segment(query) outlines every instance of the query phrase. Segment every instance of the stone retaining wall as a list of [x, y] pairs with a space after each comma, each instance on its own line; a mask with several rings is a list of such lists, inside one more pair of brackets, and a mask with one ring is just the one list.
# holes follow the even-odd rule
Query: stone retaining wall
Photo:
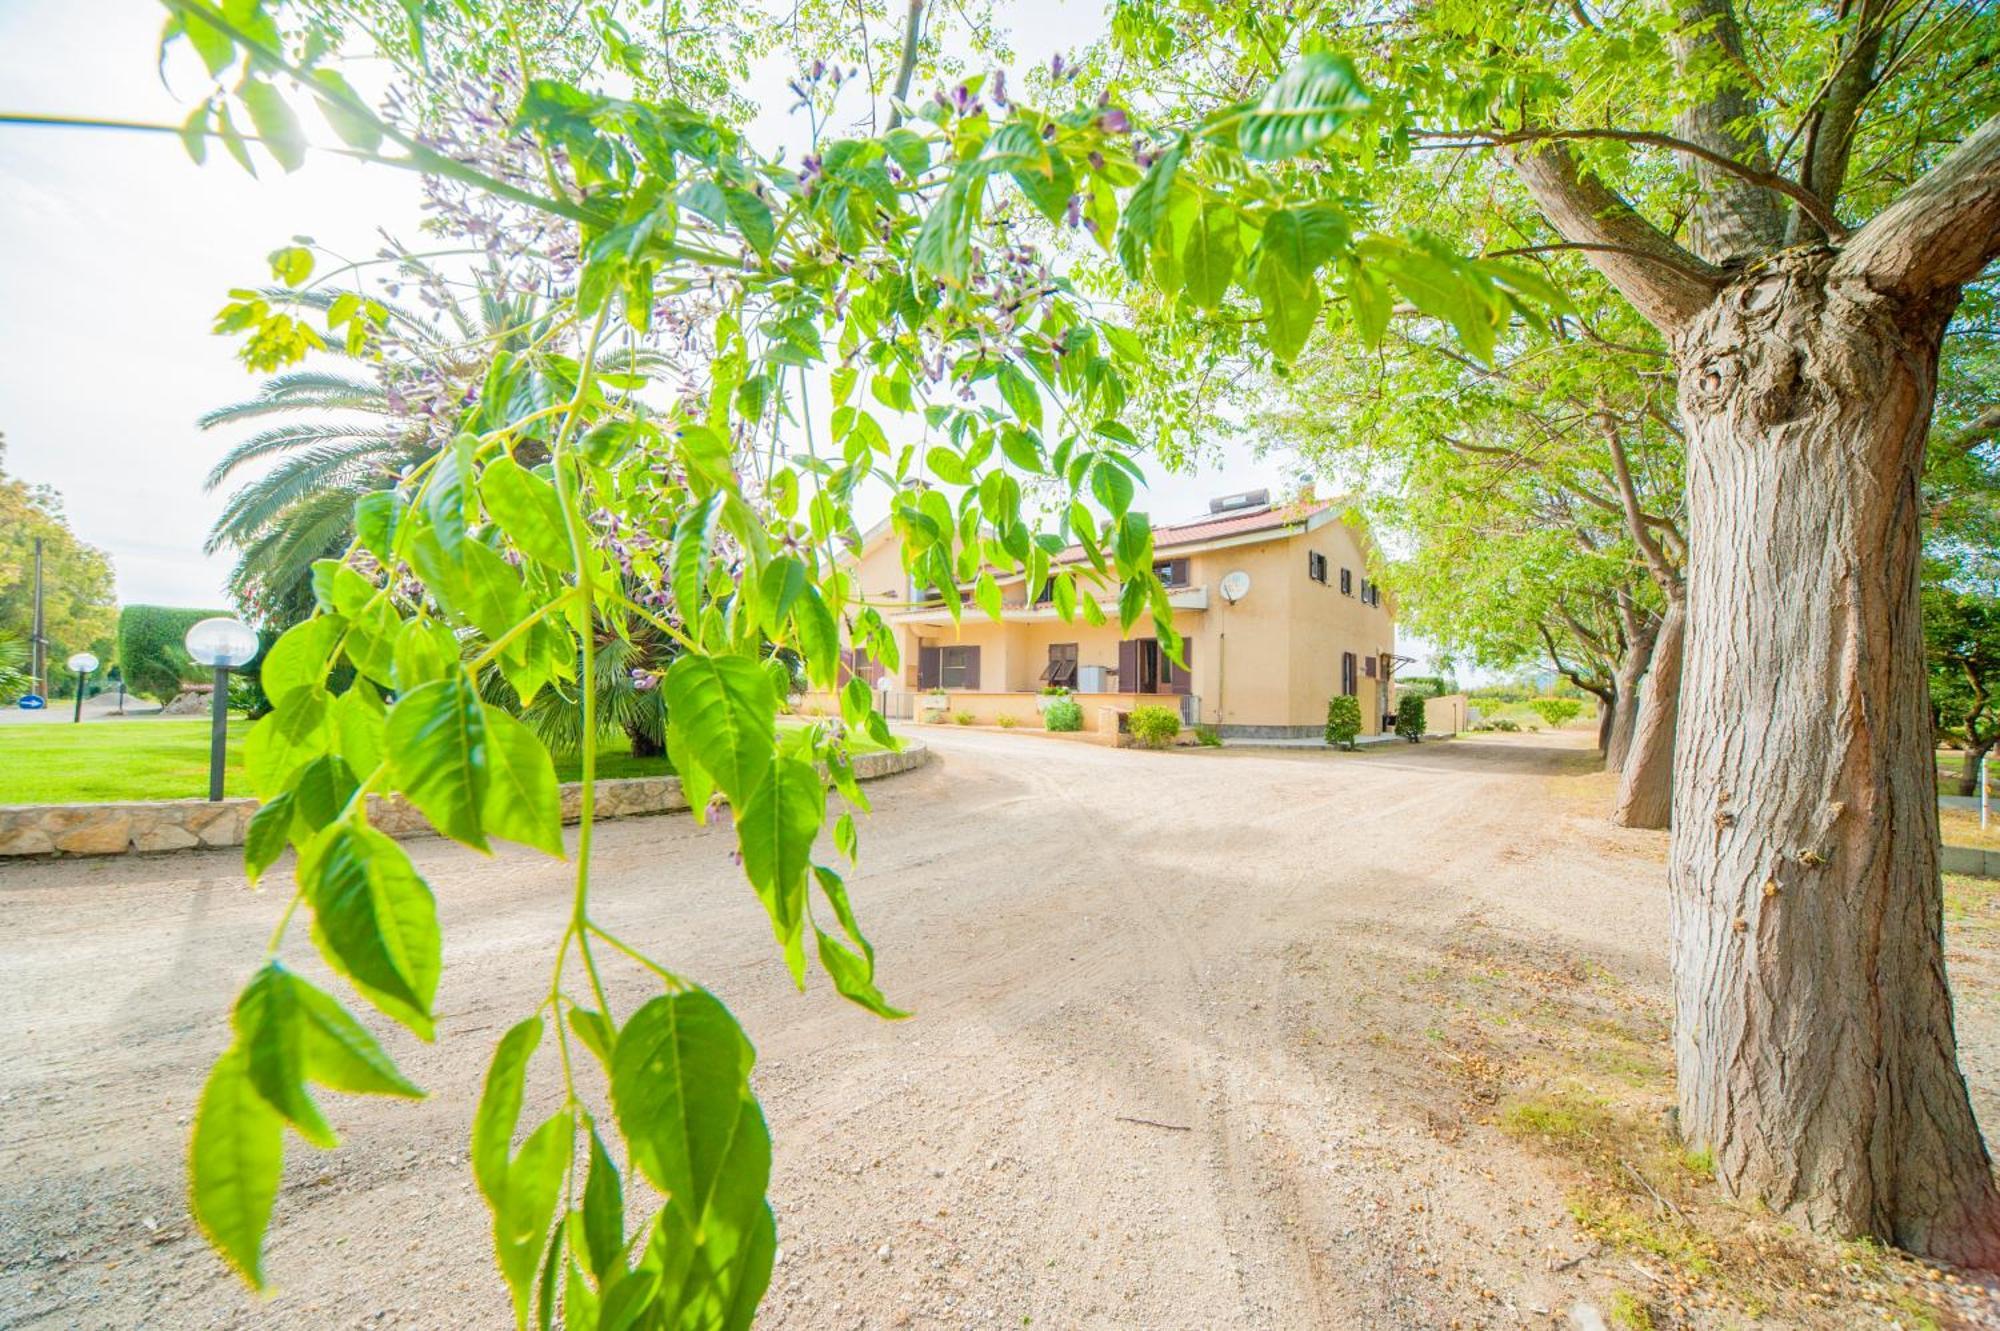
[[[258, 800], [238, 797], [217, 802], [190, 800], [51, 805], [0, 805], [0, 858], [59, 855], [101, 855], [240, 845]], [[597, 782], [597, 818], [607, 819], [675, 812], [689, 807], [677, 777], [610, 779]], [[853, 759], [858, 778], [870, 780], [914, 769], [929, 760], [930, 752], [920, 741], [910, 740], [900, 752], [868, 752]], [[370, 823], [394, 837], [409, 837], [432, 833], [424, 817], [399, 797], [370, 799]], [[578, 822], [581, 786], [570, 782], [561, 787], [564, 822]]]

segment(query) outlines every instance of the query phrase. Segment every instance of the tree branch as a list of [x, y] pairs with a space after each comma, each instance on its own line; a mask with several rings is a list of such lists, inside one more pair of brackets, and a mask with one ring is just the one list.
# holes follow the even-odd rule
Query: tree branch
[[1911, 297], [1929, 294], [1972, 281], [2000, 252], [2000, 115], [1993, 116], [1852, 236], [1834, 266], [1829, 281], [1858, 280], [1874, 290]]
[[902, 119], [902, 105], [906, 102], [918, 55], [921, 35], [923, 0], [909, 0], [903, 46], [896, 79], [891, 89], [892, 104], [887, 127], [892, 130], [898, 127]]
[[1684, 250], [1595, 177], [1582, 176], [1572, 156], [1559, 143], [1544, 141], [1500, 147], [1499, 151], [1557, 233], [1572, 243], [1605, 248], [1586, 250], [1588, 259], [1634, 306], [1640, 314], [1671, 338], [1710, 303], [1722, 284], [1719, 272]]
[[1600, 412], [1600, 422], [1610, 454], [1630, 533], [1663, 591], [1671, 597], [1678, 595], [1682, 577], [1668, 559], [1653, 534], [1641, 509], [1630, 471], [1629, 462], [1617, 424], [1608, 411]]
[[1528, 130], [1480, 136], [1498, 146], [1539, 141], [1606, 140], [1667, 149], [1688, 155], [1760, 188], [1790, 198], [1829, 235], [1838, 238], [1847, 233], [1827, 204], [1809, 189], [1776, 172], [1750, 165], [1695, 141], [1663, 133], [1602, 128], [1563, 128], [1540, 130]]

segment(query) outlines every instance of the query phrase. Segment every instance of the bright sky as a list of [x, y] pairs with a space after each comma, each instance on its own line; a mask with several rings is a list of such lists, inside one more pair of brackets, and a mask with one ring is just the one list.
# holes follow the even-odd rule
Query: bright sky
[[[221, 606], [230, 556], [201, 553], [223, 497], [202, 492], [204, 475], [239, 433], [204, 434], [193, 424], [201, 412], [252, 394], [257, 381], [233, 357], [233, 342], [209, 334], [210, 320], [230, 288], [266, 281], [265, 254], [301, 231], [341, 253], [372, 254], [383, 230], [419, 246], [415, 178], [319, 153], [289, 177], [270, 165], [254, 181], [219, 151], [198, 168], [171, 135], [0, 126], [0, 432], [6, 435], [8, 473], [61, 491], [74, 530], [113, 557], [120, 602]], [[144, 0], [5, 0], [0, 5], [0, 110], [179, 124], [202, 85], [198, 66], [183, 44], [163, 86], [155, 65], [161, 10]], [[1161, 523], [1202, 512], [1213, 495], [1262, 486], [1284, 489], [1290, 469], [1286, 459], [1253, 460], [1239, 447], [1222, 467], [1191, 476], [1154, 476], [1148, 510]], [[1089, 38], [1100, 20], [1077, 0], [1021, 0], [1011, 7], [1015, 44], [1022, 67]], [[784, 81], [795, 71], [773, 65], [752, 81], [767, 108], [757, 127], [760, 142], [786, 130]]]

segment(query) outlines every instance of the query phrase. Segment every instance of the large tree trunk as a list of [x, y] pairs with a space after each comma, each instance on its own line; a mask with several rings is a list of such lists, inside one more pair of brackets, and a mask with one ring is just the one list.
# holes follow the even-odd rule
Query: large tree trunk
[[1992, 747], [1990, 743], [1986, 745], [1970, 746], [1964, 750], [1962, 764], [1957, 793], [1961, 796], [1975, 796], [1979, 794], [1980, 763]]
[[1657, 622], [1640, 628], [1630, 636], [1626, 651], [1618, 666], [1615, 677], [1615, 700], [1603, 749], [1606, 769], [1622, 773], [1627, 763], [1635, 734], [1642, 682], [1653, 656], [1658, 630]]
[[1631, 743], [1620, 770], [1619, 786], [1613, 802], [1611, 821], [1619, 825], [1643, 828], [1668, 828], [1673, 806], [1676, 733], [1681, 695], [1685, 610], [1682, 597], [1671, 598], [1658, 631], [1641, 687]]
[[1711, 1149], [1722, 1185], [1820, 1232], [1876, 1236], [1941, 1260], [2000, 1267], [2000, 1200], [1960, 1073], [1942, 948], [1936, 783], [1918, 607], [1918, 481], [1941, 340], [1957, 291], [1897, 295], [1844, 275], [1829, 283], [1833, 251], [1795, 248], [1739, 276], [1675, 339], [1688, 458], [1691, 549], [1671, 867], [1679, 1124], [1691, 1144]]

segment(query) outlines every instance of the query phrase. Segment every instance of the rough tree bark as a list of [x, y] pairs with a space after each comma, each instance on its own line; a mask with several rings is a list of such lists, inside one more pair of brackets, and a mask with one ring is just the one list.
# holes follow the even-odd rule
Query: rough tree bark
[[1722, 1185], [1824, 1233], [1875, 1236], [1945, 1261], [2000, 1269], [2000, 1198], [1960, 1072], [1942, 946], [1935, 776], [1918, 610], [1918, 483], [1943, 331], [1964, 284], [2000, 251], [2000, 118], [1990, 120], [1859, 231], [1721, 268], [1688, 255], [1560, 150], [1513, 152], [1508, 161], [1565, 239], [1604, 246], [1590, 259], [1669, 337], [1688, 439], [1689, 562], [1671, 866], [1679, 1121], [1686, 1139], [1713, 1152]]
[[1635, 615], [1627, 634], [1627, 648], [1619, 664], [1615, 678], [1615, 700], [1603, 749], [1606, 770], [1622, 772], [1628, 759], [1636, 729], [1641, 684], [1652, 659], [1659, 627], [1658, 622]]
[[1657, 829], [1669, 827], [1673, 802], [1676, 739], [1682, 681], [1685, 617], [1684, 599], [1677, 592], [1669, 600], [1638, 695], [1632, 737], [1624, 760], [1610, 818], [1615, 825]]

